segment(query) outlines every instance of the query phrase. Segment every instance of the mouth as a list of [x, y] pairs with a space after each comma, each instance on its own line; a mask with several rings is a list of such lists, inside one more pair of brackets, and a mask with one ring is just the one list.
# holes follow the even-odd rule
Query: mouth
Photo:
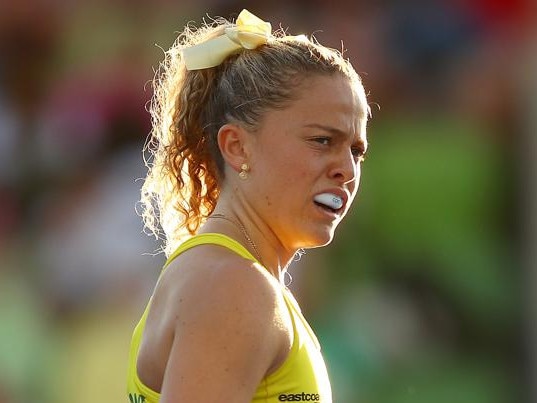
[[322, 193], [314, 196], [314, 203], [321, 208], [327, 212], [334, 214], [342, 213], [345, 202], [344, 198], [340, 196], [333, 193]]

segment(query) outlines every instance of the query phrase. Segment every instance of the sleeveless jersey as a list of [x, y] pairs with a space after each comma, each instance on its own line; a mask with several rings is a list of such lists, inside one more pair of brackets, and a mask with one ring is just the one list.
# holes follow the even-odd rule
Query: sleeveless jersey
[[[283, 296], [291, 318], [293, 327], [293, 343], [287, 358], [277, 370], [261, 380], [253, 397], [252, 403], [272, 403], [292, 401], [332, 403], [332, 398], [329, 380], [325, 365], [316, 336], [303, 316], [296, 301], [290, 292], [282, 286]], [[129, 403], [155, 403], [159, 401], [160, 395], [142, 383], [138, 376], [136, 368], [138, 353], [151, 301], [150, 300], [140, 320], [134, 330], [131, 343], [129, 358], [127, 390]], [[240, 243], [222, 234], [211, 233], [196, 235], [183, 243], [168, 259], [163, 270], [169, 265], [172, 260], [185, 251], [198, 245], [211, 244], [222, 246], [227, 248], [246, 259], [259, 263]]]

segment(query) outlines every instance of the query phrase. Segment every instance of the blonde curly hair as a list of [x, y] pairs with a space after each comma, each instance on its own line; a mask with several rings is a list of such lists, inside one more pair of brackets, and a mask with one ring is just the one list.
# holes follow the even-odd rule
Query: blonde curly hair
[[328, 48], [305, 36], [289, 37], [281, 30], [271, 34], [267, 44], [229, 56], [218, 66], [201, 70], [187, 71], [182, 56], [183, 49], [223, 34], [224, 28], [234, 26], [230, 21], [220, 18], [196, 28], [188, 25], [165, 54], [153, 81], [153, 96], [150, 106], [152, 121], [152, 130], [144, 149], [144, 158], [148, 171], [141, 190], [141, 215], [147, 230], [152, 234], [163, 239], [163, 249], [168, 256], [185, 237], [196, 233], [200, 226], [215, 208], [224, 178], [224, 162], [217, 144], [217, 134], [220, 127], [229, 122], [240, 124], [254, 132], [264, 112], [272, 108], [283, 108], [296, 94], [295, 89], [306, 79], [314, 75], [327, 75], [342, 74], [363, 91], [360, 77], [339, 51]]

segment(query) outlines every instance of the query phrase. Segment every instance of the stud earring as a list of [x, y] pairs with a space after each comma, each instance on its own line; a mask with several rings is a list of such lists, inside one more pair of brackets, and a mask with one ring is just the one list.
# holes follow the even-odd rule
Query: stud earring
[[247, 163], [243, 163], [241, 166], [241, 170], [238, 175], [239, 175], [239, 178], [243, 180], [247, 179], [250, 168], [248, 164]]

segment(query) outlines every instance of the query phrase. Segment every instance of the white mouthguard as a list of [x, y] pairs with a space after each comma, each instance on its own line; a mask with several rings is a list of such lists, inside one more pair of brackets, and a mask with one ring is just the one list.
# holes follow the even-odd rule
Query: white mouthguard
[[343, 199], [340, 197], [334, 194], [330, 193], [321, 193], [323, 194], [319, 194], [314, 197], [314, 201], [330, 208], [336, 210], [340, 209], [343, 205]]

